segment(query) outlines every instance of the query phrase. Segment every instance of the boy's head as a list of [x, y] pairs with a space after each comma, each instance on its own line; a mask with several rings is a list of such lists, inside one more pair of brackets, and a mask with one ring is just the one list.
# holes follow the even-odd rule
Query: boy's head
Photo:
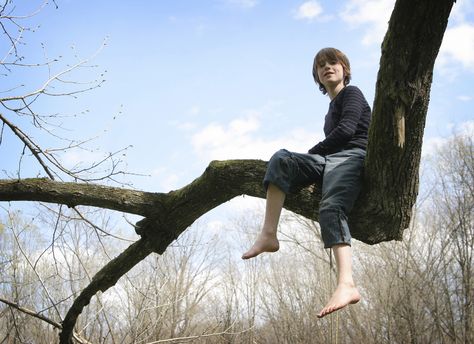
[[323, 66], [327, 62], [333, 64], [338, 62], [342, 65], [344, 73], [344, 86], [348, 85], [351, 79], [350, 63], [346, 55], [339, 50], [335, 48], [322, 48], [316, 55], [314, 59], [312, 74], [315, 81], [318, 84], [319, 88], [323, 94], [328, 94], [325, 86], [320, 82], [317, 70], [318, 66]]

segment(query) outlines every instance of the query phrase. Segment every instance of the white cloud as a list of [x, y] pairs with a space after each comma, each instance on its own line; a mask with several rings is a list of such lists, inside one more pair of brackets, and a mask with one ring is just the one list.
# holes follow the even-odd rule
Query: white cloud
[[161, 167], [159, 167], [154, 169], [151, 173], [151, 175], [152, 179], [158, 181], [159, 179], [158, 185], [160, 189], [160, 190], [164, 190], [168, 191], [170, 190], [174, 190], [180, 187], [179, 182], [180, 182], [180, 178], [177, 174], [173, 173], [171, 173], [167, 168]]
[[179, 129], [184, 131], [188, 131], [192, 130], [196, 127], [196, 123], [187, 121], [185, 122], [170, 122], [171, 124], [176, 126]]
[[322, 14], [323, 10], [321, 5], [316, 1], [312, 0], [313, 1], [308, 1], [299, 6], [299, 8], [295, 11], [295, 15], [293, 16], [297, 19], [302, 20], [312, 20], [316, 18]]
[[201, 113], [201, 110], [199, 106], [195, 105], [193, 105], [188, 111], [189, 114], [193, 116], [195, 116]]
[[460, 129], [458, 130], [459, 134], [466, 136], [473, 136], [474, 134], [474, 120], [470, 120], [472, 121], [467, 121], [463, 123], [462, 122], [459, 126]]
[[91, 165], [98, 162], [103, 160], [106, 157], [103, 152], [97, 150], [93, 151], [89, 150], [82, 150], [77, 149], [73, 150], [69, 150], [64, 153], [61, 157], [61, 161], [68, 166], [82, 167], [86, 167], [86, 165]]
[[241, 159], [247, 158], [268, 160], [275, 151], [282, 148], [294, 151], [306, 152], [310, 145], [320, 139], [313, 132], [309, 132], [301, 128], [295, 128], [289, 131], [287, 135], [274, 139], [266, 139], [259, 131], [261, 124], [260, 118], [261, 114], [256, 111], [251, 111], [238, 118], [226, 124], [218, 123], [212, 123], [206, 126], [197, 132], [192, 136], [192, 145], [199, 156], [206, 161], [212, 160]]
[[[450, 25], [445, 33], [436, 65], [443, 76], [449, 80], [453, 81], [458, 78], [465, 68], [472, 72], [474, 65], [474, 25], [470, 19], [474, 13], [474, 0], [463, 0], [454, 4], [450, 17]], [[459, 100], [468, 101], [472, 97], [458, 97]]]
[[[444, 75], [448, 75], [454, 78], [458, 75], [459, 71], [458, 66], [452, 66], [448, 65], [453, 61], [461, 64], [464, 68], [472, 70], [474, 66], [474, 24], [466, 22], [466, 18], [474, 12], [474, 4], [473, 0], [467, 0], [459, 4], [456, 3], [450, 17], [450, 21], [457, 24], [446, 30], [437, 63]], [[395, 0], [349, 0], [341, 16], [345, 22], [355, 27], [366, 27], [362, 42], [366, 45], [381, 43], [388, 27], [388, 23], [395, 4]]]
[[260, 1], [256, 0], [226, 0], [227, 3], [231, 5], [233, 5], [244, 8], [251, 8], [255, 7], [258, 3]]
[[459, 95], [458, 97], [457, 95], [457, 99], [462, 101], [465, 102], [471, 101], [473, 99], [472, 96], [463, 95]]
[[341, 15], [342, 19], [347, 23], [355, 27], [361, 26], [365, 26], [366, 28], [362, 43], [366, 45], [381, 43], [388, 27], [388, 23], [394, 6], [395, 0], [350, 0]]
[[251, 132], [255, 131], [260, 127], [260, 123], [258, 119], [257, 118], [259, 114], [257, 113], [252, 113], [243, 118], [238, 118], [230, 122], [229, 126], [229, 130], [235, 134], [236, 135], [244, 135]]
[[471, 70], [474, 68], [474, 24], [466, 23], [462, 23], [446, 30], [440, 52], [438, 64], [442, 70], [451, 70], [450, 60], [461, 63], [464, 68]]
[[422, 155], [423, 157], [428, 156], [430, 156], [437, 152], [439, 149], [447, 143], [448, 139], [443, 137], [432, 137], [425, 140], [423, 141], [422, 150]]
[[452, 139], [454, 135], [469, 136], [473, 137], [474, 133], [474, 120], [470, 120], [472, 121], [467, 121], [453, 125], [448, 125], [448, 127], [451, 126], [452, 135], [445, 137], [438, 136], [429, 138], [423, 142], [422, 151], [422, 156], [429, 156], [434, 154], [441, 148], [445, 145]]
[[461, 22], [465, 22], [470, 15], [474, 12], [474, 1], [472, 0], [463, 0], [461, 1], [457, 1], [453, 6], [450, 16], [450, 21]]

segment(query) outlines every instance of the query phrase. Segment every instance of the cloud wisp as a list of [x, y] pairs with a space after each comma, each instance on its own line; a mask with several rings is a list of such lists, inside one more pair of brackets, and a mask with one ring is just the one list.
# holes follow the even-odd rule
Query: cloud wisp
[[219, 123], [210, 123], [193, 134], [191, 141], [193, 147], [199, 157], [205, 161], [214, 160], [239, 159], [261, 159], [268, 160], [275, 151], [284, 148], [295, 151], [306, 152], [310, 145], [322, 137], [318, 137], [314, 132], [310, 132], [302, 128], [293, 128], [289, 129], [286, 135], [275, 138], [270, 138], [266, 137], [260, 132], [261, 126], [261, 113], [252, 111], [225, 124]]
[[239, 7], [247, 9], [255, 7], [260, 2], [257, 0], [225, 0], [226, 3], [230, 5]]
[[382, 41], [388, 27], [388, 23], [396, 0], [350, 0], [344, 9], [341, 15], [342, 20], [353, 27], [365, 26], [366, 29], [361, 42], [365, 45], [380, 44]]
[[298, 20], [306, 20], [311, 21], [319, 17], [320, 17], [323, 12], [323, 9], [321, 5], [317, 1], [313, 0], [309, 1], [307, 1], [300, 5], [297, 10], [294, 11], [294, 18]]
[[442, 69], [449, 69], [450, 60], [461, 63], [464, 68], [471, 71], [474, 67], [474, 24], [465, 22], [448, 29], [445, 34], [442, 45], [440, 50], [439, 65]]

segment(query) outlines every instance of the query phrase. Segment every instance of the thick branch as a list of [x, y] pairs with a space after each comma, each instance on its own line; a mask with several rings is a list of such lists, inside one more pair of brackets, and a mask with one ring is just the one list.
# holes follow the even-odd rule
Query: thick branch
[[[262, 182], [266, 168], [266, 162], [259, 160], [229, 160], [225, 161], [212, 161], [201, 177], [179, 190], [170, 192], [166, 201], [161, 203], [162, 208], [155, 208], [156, 212], [139, 223], [139, 227], [147, 226], [153, 228], [147, 223], [159, 220], [158, 228], [175, 229], [173, 236], [177, 237], [180, 233], [191, 225], [195, 220], [215, 207], [228, 201], [237, 196], [242, 195], [265, 198], [265, 193]], [[312, 187], [301, 190], [299, 193], [287, 197], [285, 208], [309, 218], [316, 219], [320, 193], [316, 188]], [[138, 233], [145, 236], [154, 234], [137, 228]]]
[[[8, 180], [0, 180], [0, 201], [38, 201], [62, 204], [70, 206], [83, 205], [98, 207], [126, 212], [141, 215], [147, 217], [137, 230], [139, 234], [147, 236], [163, 235], [164, 231], [168, 231], [166, 235], [171, 235], [175, 238], [201, 216], [217, 206], [230, 200], [238, 195], [246, 195], [264, 198], [265, 194], [262, 184], [262, 180], [266, 169], [266, 162], [259, 160], [229, 160], [227, 161], [213, 161], [202, 175], [190, 184], [178, 190], [167, 193], [152, 193], [90, 184], [57, 182], [42, 178], [36, 179]], [[285, 206], [288, 210], [316, 220], [319, 198], [318, 188], [311, 187], [302, 190], [297, 194], [288, 196]], [[155, 223], [151, 227], [148, 223]]]
[[0, 201], [38, 201], [50, 203], [63, 204], [71, 207], [79, 205], [85, 205], [121, 211], [146, 216], [153, 211], [156, 202], [160, 202], [164, 194], [138, 191], [127, 189], [90, 184], [57, 182], [44, 178], [37, 178], [35, 179], [7, 180], [0, 180]]
[[[202, 215], [237, 196], [242, 195], [264, 198], [265, 194], [262, 184], [267, 162], [259, 160], [228, 160], [226, 161], [213, 161], [201, 176], [188, 185], [178, 190], [167, 193], [151, 193], [90, 184], [57, 182], [46, 179], [0, 180], [0, 201], [26, 200], [59, 203], [70, 206], [83, 205], [112, 209], [146, 216], [136, 226], [137, 233], [150, 239], [154, 246], [154, 251], [160, 254], [167, 248], [162, 243], [172, 241]], [[354, 238], [370, 244], [398, 238], [384, 227], [365, 225], [380, 214], [367, 212], [367, 209], [376, 209], [377, 204], [364, 204], [359, 200], [357, 210], [350, 215], [351, 228]], [[317, 221], [320, 193], [319, 188], [315, 185], [288, 196], [285, 202], [285, 209]], [[364, 192], [361, 198], [366, 199]], [[385, 218], [386, 223], [391, 219]]]

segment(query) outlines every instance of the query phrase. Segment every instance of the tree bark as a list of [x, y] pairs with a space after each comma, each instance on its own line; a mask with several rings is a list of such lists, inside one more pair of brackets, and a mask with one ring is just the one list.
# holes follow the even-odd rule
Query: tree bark
[[377, 242], [395, 239], [401, 241], [404, 229], [408, 227], [418, 192], [419, 172], [423, 135], [428, 105], [434, 65], [448, 23], [448, 19], [454, 0], [439, 0], [435, 1], [425, 0], [397, 0], [390, 21], [388, 29], [382, 45], [382, 52], [373, 108], [373, 117], [369, 134], [369, 143], [367, 151], [365, 175], [365, 188], [354, 209], [354, 237], [360, 237], [359, 230], [368, 231], [366, 238], [368, 242]]
[[[382, 47], [382, 53], [377, 81], [365, 170], [365, 185], [350, 217], [351, 232], [353, 237], [370, 244], [391, 240], [401, 240], [404, 229], [408, 227], [418, 191], [418, 176], [423, 134], [428, 105], [434, 65], [453, 4], [453, 0], [397, 0]], [[239, 195], [265, 197], [261, 183], [267, 163], [257, 160], [212, 161], [202, 176], [183, 188], [169, 193], [151, 193], [87, 184], [63, 183], [40, 179], [14, 180], [0, 180], [0, 201], [40, 201], [65, 204], [69, 206], [86, 205], [128, 212], [146, 217], [137, 223], [135, 230], [143, 237], [100, 270], [76, 300], [65, 318], [61, 335], [61, 343], [69, 343], [78, 316], [98, 290], [104, 291], [114, 285], [121, 276], [152, 252], [161, 254], [173, 240], [198, 218], [213, 208]], [[318, 187], [310, 187], [288, 196], [285, 205], [287, 209], [316, 221], [320, 194]]]

